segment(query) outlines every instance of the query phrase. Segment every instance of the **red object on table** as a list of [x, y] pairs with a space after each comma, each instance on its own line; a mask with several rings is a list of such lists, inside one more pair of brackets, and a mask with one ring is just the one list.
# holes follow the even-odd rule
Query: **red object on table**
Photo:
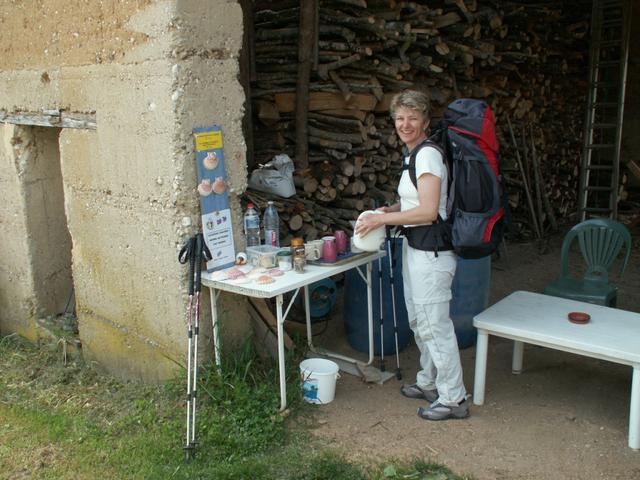
[[569, 321], [573, 323], [580, 324], [584, 324], [590, 321], [590, 315], [584, 312], [570, 312], [568, 315]]

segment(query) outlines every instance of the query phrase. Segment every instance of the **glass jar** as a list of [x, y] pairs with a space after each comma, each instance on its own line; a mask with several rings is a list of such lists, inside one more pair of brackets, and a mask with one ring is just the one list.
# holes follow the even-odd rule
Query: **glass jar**
[[279, 269], [283, 271], [288, 271], [292, 270], [293, 266], [292, 261], [292, 255], [291, 251], [279, 251], [276, 256]]
[[294, 270], [298, 273], [303, 273], [305, 268], [306, 262], [305, 248], [304, 243], [304, 239], [300, 237], [294, 237], [291, 242], [291, 250], [293, 266]]

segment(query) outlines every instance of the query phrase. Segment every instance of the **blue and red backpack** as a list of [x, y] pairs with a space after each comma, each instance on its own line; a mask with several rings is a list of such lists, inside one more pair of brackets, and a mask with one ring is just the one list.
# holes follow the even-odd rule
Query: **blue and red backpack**
[[449, 173], [449, 183], [446, 222], [440, 218], [433, 224], [428, 226], [405, 228], [404, 232], [411, 246], [423, 250], [435, 251], [454, 250], [460, 257], [472, 259], [484, 257], [493, 253], [502, 241], [506, 225], [506, 194], [503, 186], [499, 160], [499, 147], [495, 129], [495, 121], [490, 108], [486, 102], [473, 99], [458, 99], [449, 104], [440, 121], [432, 130], [432, 136], [411, 152], [409, 164], [406, 166], [413, 184], [417, 186], [415, 167], [415, 157], [422, 146], [435, 146], [442, 154]]

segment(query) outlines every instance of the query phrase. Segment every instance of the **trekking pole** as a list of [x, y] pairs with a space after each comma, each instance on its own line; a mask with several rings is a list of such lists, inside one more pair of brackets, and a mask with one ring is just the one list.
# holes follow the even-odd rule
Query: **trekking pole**
[[192, 435], [191, 430], [191, 413], [192, 409], [191, 405], [192, 393], [191, 375], [192, 367], [191, 362], [192, 358], [193, 338], [193, 323], [192, 325], [193, 309], [194, 279], [195, 257], [194, 258], [195, 242], [195, 237], [191, 237], [185, 244], [181, 250], [178, 258], [180, 263], [185, 264], [188, 260], [189, 264], [188, 292], [189, 296], [186, 315], [188, 347], [187, 352], [187, 394], [186, 399], [187, 403], [186, 422], [186, 439], [184, 447], [185, 453], [185, 460], [189, 460], [193, 452], [194, 447], [191, 442]]
[[200, 298], [201, 278], [202, 248], [202, 234], [197, 234], [195, 238], [195, 279], [194, 283], [195, 301], [195, 314], [193, 344], [193, 376], [191, 402], [192, 411], [191, 416], [192, 426], [190, 443], [193, 449], [194, 455], [196, 443], [195, 438], [197, 385], [198, 351], [199, 319]]
[[396, 370], [396, 378], [401, 381], [402, 375], [400, 367], [398, 340], [398, 332], [396, 311], [395, 292], [394, 274], [393, 273], [395, 261], [392, 252], [392, 240], [389, 227], [386, 228], [386, 238], [389, 260], [389, 266], [391, 290], [392, 302], [392, 307], [395, 343], [397, 369]]
[[384, 347], [384, 324], [383, 301], [383, 283], [382, 262], [381, 258], [378, 258], [378, 266], [379, 288], [379, 308], [380, 330], [380, 369], [383, 373], [385, 370]]
[[201, 266], [203, 258], [206, 261], [211, 260], [211, 254], [204, 240], [202, 233], [196, 234], [195, 249], [195, 283], [194, 287], [195, 295], [195, 317], [193, 343], [193, 374], [191, 404], [191, 420], [192, 424], [191, 431], [191, 439], [190, 443], [192, 447], [193, 453], [195, 455], [196, 440], [195, 439], [197, 385], [198, 355], [199, 322], [200, 316], [201, 286]]

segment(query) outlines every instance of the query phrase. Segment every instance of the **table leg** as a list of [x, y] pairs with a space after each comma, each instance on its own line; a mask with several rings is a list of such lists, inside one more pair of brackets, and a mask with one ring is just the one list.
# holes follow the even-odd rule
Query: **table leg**
[[373, 299], [372, 294], [372, 262], [368, 262], [366, 265], [366, 273], [367, 295], [368, 328], [369, 352], [369, 359], [367, 365], [373, 364], [374, 354], [374, 345], [373, 322], [373, 307], [372, 303]]
[[512, 374], [519, 374], [522, 372], [523, 364], [523, 359], [524, 343], [521, 341], [514, 341], [513, 353], [512, 360]]
[[484, 405], [485, 384], [488, 349], [488, 333], [486, 330], [478, 329], [477, 334], [475, 370], [473, 398], [473, 403], [476, 405]]
[[215, 363], [219, 368], [221, 364], [220, 343], [217, 309], [217, 293], [215, 288], [209, 288], [212, 320], [212, 321], [214, 352]]
[[631, 392], [630, 409], [629, 432], [628, 444], [631, 449], [640, 450], [640, 365], [635, 365], [633, 369], [632, 386]]
[[283, 295], [281, 294], [276, 297], [277, 325], [278, 357], [280, 386], [281, 404], [279, 411], [285, 410], [287, 404], [286, 393], [285, 357], [284, 350], [284, 330], [283, 325], [284, 321], [282, 309], [283, 303]]
[[307, 331], [307, 340], [309, 348], [313, 351], [312, 336], [312, 331], [310, 311], [310, 303], [309, 290], [308, 286], [303, 287], [305, 314], [306, 325]]

